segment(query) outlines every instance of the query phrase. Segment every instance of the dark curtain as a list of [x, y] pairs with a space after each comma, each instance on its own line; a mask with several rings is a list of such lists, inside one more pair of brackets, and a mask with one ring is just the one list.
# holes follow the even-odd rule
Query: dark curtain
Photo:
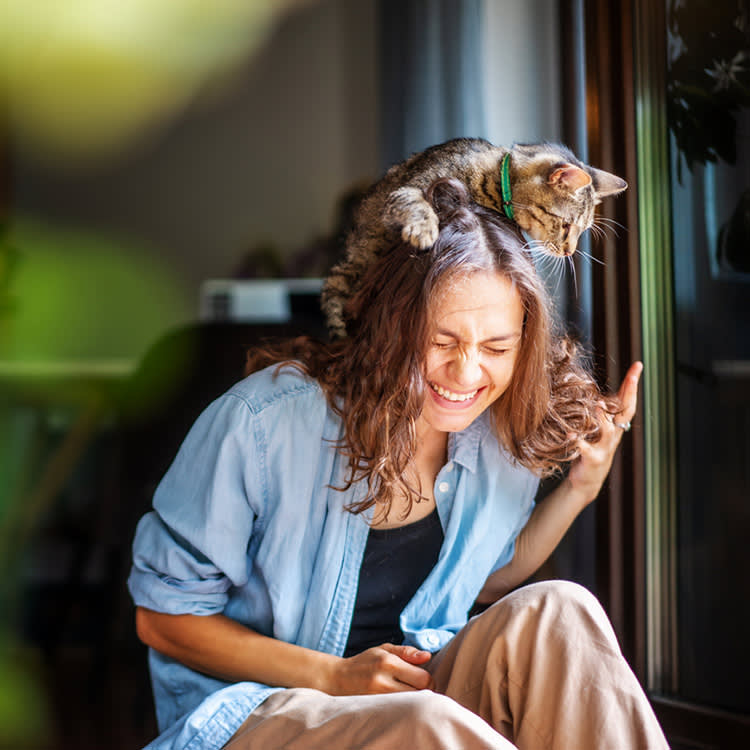
[[485, 131], [485, 116], [482, 95], [482, 48], [481, 40], [482, 0], [379, 0], [379, 51], [381, 62], [381, 160], [383, 169], [428, 146], [459, 136], [482, 136]]

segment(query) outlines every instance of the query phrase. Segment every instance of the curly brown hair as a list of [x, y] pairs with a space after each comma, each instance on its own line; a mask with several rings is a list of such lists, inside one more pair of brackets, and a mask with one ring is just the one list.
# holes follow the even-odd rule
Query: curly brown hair
[[455, 180], [439, 180], [425, 193], [440, 221], [439, 237], [433, 246], [423, 252], [400, 240], [370, 266], [346, 306], [349, 336], [331, 343], [304, 337], [248, 353], [246, 374], [275, 363], [295, 367], [318, 381], [332, 410], [344, 421], [344, 438], [338, 449], [348, 458], [349, 473], [343, 490], [364, 479], [369, 488], [365, 500], [348, 508], [358, 513], [378, 503], [386, 517], [395, 496], [405, 492], [409, 502], [421, 499], [420, 489], [409, 484], [406, 470], [416, 452], [416, 426], [422, 407], [426, 384], [423, 365], [431, 336], [431, 305], [444, 285], [460, 276], [494, 271], [507, 277], [518, 291], [524, 312], [523, 332], [510, 385], [490, 408], [494, 428], [501, 444], [518, 462], [540, 476], [552, 475], [577, 456], [576, 440], [598, 440], [602, 410], [613, 414], [618, 409], [615, 399], [603, 395], [589, 371], [577, 345], [569, 338], [554, 331], [550, 300], [515, 227], [497, 214], [471, 202], [465, 187]]

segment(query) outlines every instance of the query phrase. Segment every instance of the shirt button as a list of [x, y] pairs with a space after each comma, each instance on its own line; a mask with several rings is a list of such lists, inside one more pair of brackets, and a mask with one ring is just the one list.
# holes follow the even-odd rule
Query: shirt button
[[452, 472], [454, 468], [454, 465], [452, 461], [446, 464], [445, 469], [446, 472]]
[[425, 635], [425, 640], [428, 645], [433, 646], [437, 646], [439, 643], [439, 639], [437, 635], [433, 633]]
[[450, 487], [449, 483], [444, 481], [438, 485], [438, 490], [442, 493], [446, 493], [449, 491]]

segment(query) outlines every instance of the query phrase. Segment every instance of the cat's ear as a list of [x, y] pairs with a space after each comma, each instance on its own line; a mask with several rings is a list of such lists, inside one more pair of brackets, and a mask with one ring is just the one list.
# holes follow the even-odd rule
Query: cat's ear
[[593, 167], [589, 167], [593, 182], [596, 203], [600, 203], [603, 198], [610, 196], [619, 194], [627, 188], [627, 182], [613, 174], [607, 172]]
[[583, 187], [589, 185], [592, 181], [592, 177], [584, 170], [572, 164], [566, 164], [555, 169], [548, 177], [548, 183], [551, 185], [556, 185], [561, 187], [572, 193]]

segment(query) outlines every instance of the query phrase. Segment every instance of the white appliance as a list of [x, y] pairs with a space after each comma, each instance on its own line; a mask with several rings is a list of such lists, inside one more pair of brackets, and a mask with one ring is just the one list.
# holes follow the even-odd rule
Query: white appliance
[[319, 299], [323, 280], [318, 278], [284, 279], [212, 279], [202, 282], [200, 290], [200, 319], [208, 321], [225, 321], [266, 323], [289, 322], [296, 315], [319, 316]]

